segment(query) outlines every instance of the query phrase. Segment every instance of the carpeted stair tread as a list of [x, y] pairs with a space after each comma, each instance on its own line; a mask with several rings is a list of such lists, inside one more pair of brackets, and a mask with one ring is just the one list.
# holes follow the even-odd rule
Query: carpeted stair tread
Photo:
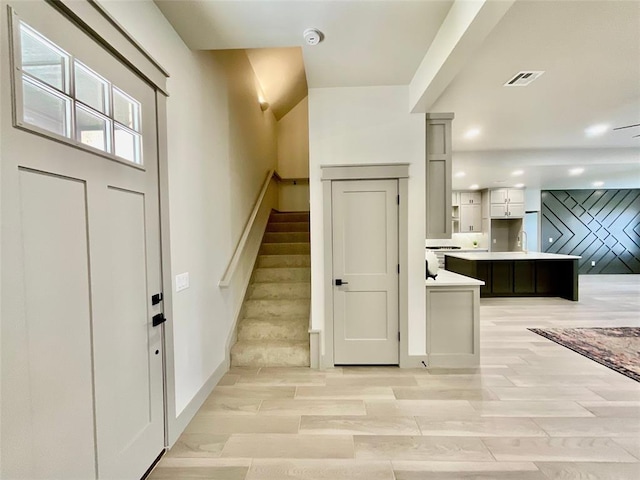
[[302, 318], [286, 318], [271, 317], [263, 319], [246, 318], [241, 321], [238, 327], [238, 341], [279, 341], [308, 342], [308, 319]]
[[254, 342], [244, 341], [235, 344], [231, 350], [231, 355], [232, 365], [237, 366], [309, 366], [309, 348], [308, 341], [304, 342], [274, 341], [258, 341]]
[[288, 243], [262, 243], [258, 254], [271, 255], [310, 254], [310, 242], [290, 242]]
[[264, 316], [270, 316], [285, 317], [309, 315], [310, 305], [310, 299], [300, 299], [278, 300], [261, 299], [259, 300], [247, 300], [245, 303], [245, 317], [249, 318], [261, 318]]
[[310, 298], [311, 290], [309, 282], [305, 281], [306, 282], [274, 282], [254, 283], [249, 287], [248, 294], [248, 299], [303, 299]]
[[310, 232], [268, 232], [265, 233], [262, 241], [265, 243], [310, 243]]
[[269, 223], [279, 223], [290, 222], [294, 223], [305, 222], [310, 222], [310, 216], [309, 212], [275, 212], [270, 215], [269, 219]]
[[254, 283], [285, 282], [289, 283], [292, 282], [309, 282], [311, 277], [310, 267], [292, 267], [284, 268], [257, 268], [254, 273], [253, 280]]
[[272, 223], [268, 223], [266, 230], [266, 232], [310, 232], [310, 226], [309, 222], [274, 222]]
[[309, 267], [311, 263], [310, 260], [310, 255], [301, 254], [299, 255], [259, 255], [257, 260], [256, 267], [259, 268], [278, 268], [301, 267]]

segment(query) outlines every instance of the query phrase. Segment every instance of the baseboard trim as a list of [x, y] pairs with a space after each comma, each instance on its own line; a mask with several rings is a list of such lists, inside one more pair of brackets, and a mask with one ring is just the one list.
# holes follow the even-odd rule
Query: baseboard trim
[[400, 363], [400, 368], [422, 368], [426, 369], [429, 365], [428, 359], [430, 358], [426, 355], [417, 355], [415, 356], [402, 356]]
[[320, 345], [320, 330], [309, 330], [310, 352], [310, 368], [315, 369], [319, 369], [321, 364]]
[[174, 438], [169, 438], [169, 443], [168, 448], [172, 447], [206, 400], [220, 380], [229, 369], [229, 360], [228, 354], [225, 359], [216, 369], [180, 414], [174, 421], [172, 430]]

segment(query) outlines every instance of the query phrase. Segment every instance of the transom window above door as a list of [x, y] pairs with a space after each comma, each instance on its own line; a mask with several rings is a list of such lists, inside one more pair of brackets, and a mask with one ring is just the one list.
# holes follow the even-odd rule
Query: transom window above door
[[16, 94], [14, 98], [14, 108], [17, 126], [118, 160], [123, 160], [138, 165], [143, 165], [141, 125], [142, 104], [103, 76], [22, 21], [14, 24], [13, 58], [16, 72], [15, 79]]

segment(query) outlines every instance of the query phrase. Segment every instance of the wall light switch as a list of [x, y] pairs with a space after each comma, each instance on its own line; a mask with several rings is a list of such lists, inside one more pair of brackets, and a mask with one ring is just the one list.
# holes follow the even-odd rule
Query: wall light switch
[[593, 268], [596, 264], [596, 262], [595, 261], [591, 261], [591, 265]]
[[190, 284], [189, 279], [189, 274], [190, 273], [186, 272], [181, 274], [176, 275], [175, 281], [176, 285], [176, 292], [179, 292], [185, 289], [189, 288]]
[[497, 243], [497, 239], [494, 238], [493, 240], [493, 244], [496, 244]]
[[551, 237], [549, 237], [549, 243], [552, 243], [553, 242], [553, 238]]

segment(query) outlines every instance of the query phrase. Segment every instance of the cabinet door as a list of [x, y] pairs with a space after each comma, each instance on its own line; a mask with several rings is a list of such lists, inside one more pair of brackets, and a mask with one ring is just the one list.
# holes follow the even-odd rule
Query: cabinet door
[[508, 195], [508, 191], [505, 189], [498, 189], [494, 190], [491, 190], [490, 195], [490, 203], [493, 204], [502, 204], [507, 203]]
[[477, 192], [461, 192], [460, 195], [460, 201], [461, 205], [472, 204], [476, 204], [480, 205], [481, 203], [481, 194]]
[[482, 231], [482, 225], [481, 204], [474, 204], [470, 205], [462, 205], [460, 208], [460, 233], [468, 233], [470, 232], [477, 233]]
[[524, 203], [524, 190], [520, 189], [509, 189], [507, 194], [508, 202], [509, 203]]
[[511, 218], [515, 218], [524, 217], [525, 213], [524, 204], [520, 203], [516, 203], [516, 204], [511, 203], [509, 204], [508, 205], [508, 216]]
[[507, 204], [491, 204], [491, 210], [490, 208], [491, 218], [504, 218], [508, 216]]

